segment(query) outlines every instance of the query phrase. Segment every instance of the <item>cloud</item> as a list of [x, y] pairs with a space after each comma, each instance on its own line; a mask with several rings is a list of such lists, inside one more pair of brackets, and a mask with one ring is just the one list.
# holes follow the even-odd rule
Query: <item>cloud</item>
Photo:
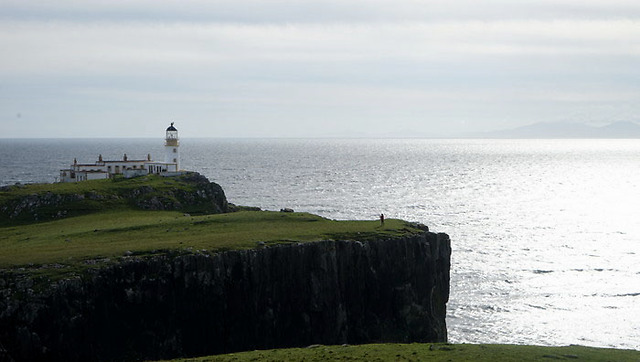
[[394, 60], [441, 63], [467, 61], [471, 59], [489, 57], [505, 57], [548, 56], [556, 59], [580, 56], [637, 57], [640, 53], [640, 21], [622, 20], [582, 21], [503, 21], [495, 22], [411, 23], [368, 25], [318, 25], [298, 24], [276, 25], [198, 24], [179, 23], [167, 24], [128, 23], [6, 22], [0, 25], [0, 46], [7, 51], [1, 62], [4, 74], [53, 74], [57, 73], [92, 74], [136, 73], [142, 71], [180, 70], [184, 72], [223, 69], [232, 65], [258, 64], [262, 62], [301, 63], [351, 63]]
[[[410, 128], [425, 124], [427, 129], [454, 129], [471, 118], [478, 128], [493, 128], [500, 119], [512, 118], [517, 122], [563, 118], [591, 113], [590, 117], [605, 117], [605, 108], [618, 107], [626, 116], [638, 111], [640, 45], [640, 5], [633, 1], [488, 1], [479, 6], [477, 1], [243, 1], [194, 1], [185, 6], [183, 1], [114, 1], [43, 3], [5, 1], [0, 23], [0, 79], [0, 104], [5, 118], [23, 112], [22, 123], [69, 117], [100, 119], [148, 119], [183, 113], [194, 120], [214, 117], [230, 122], [224, 128], [228, 135], [284, 134], [292, 129], [291, 118], [311, 129], [321, 121], [338, 129], [357, 128], [369, 122], [399, 122]], [[251, 123], [269, 122], [271, 126], [249, 127]], [[94, 132], [90, 127], [77, 127], [79, 133]], [[594, 103], [609, 105], [594, 111]], [[37, 128], [30, 124], [23, 132]]]
[[452, 0], [448, 1], [428, 0], [358, 0], [345, 1], [333, 0], [250, 0], [218, 1], [200, 0], [194, 1], [172, 0], [157, 1], [153, 0], [94, 0], [89, 4], [80, 0], [67, 0], [63, 2], [30, 2], [19, 0], [3, 0], [4, 17], [13, 18], [46, 20], [123, 21], [139, 20], [155, 22], [282, 23], [365, 23], [380, 22], [478, 20], [482, 21], [540, 19], [630, 18], [640, 16], [640, 4], [632, 0], [523, 0], [519, 1], [503, 0]]

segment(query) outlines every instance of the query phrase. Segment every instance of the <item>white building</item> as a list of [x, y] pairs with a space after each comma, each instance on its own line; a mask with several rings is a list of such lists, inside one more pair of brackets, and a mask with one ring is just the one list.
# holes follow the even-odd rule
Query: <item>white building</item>
[[127, 177], [132, 177], [150, 174], [160, 174], [165, 175], [179, 172], [180, 157], [178, 132], [173, 123], [166, 129], [165, 144], [165, 162], [160, 162], [152, 161], [150, 153], [145, 160], [130, 160], [125, 153], [122, 160], [104, 160], [100, 154], [96, 163], [88, 164], [79, 164], [76, 159], [69, 169], [64, 169], [60, 170], [60, 182], [73, 182], [100, 179], [106, 179], [121, 174]]

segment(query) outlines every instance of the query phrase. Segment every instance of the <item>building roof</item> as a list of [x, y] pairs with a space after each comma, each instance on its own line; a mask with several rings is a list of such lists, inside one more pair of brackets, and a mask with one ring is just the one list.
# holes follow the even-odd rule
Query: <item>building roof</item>
[[66, 169], [61, 169], [60, 171], [74, 172], [77, 173], [109, 173], [108, 171], [100, 170], [84, 170]]
[[178, 163], [174, 162], [162, 162], [154, 161], [150, 161], [145, 163], [147, 165], [175, 165]]
[[174, 126], [174, 122], [171, 122], [171, 124], [167, 129], [167, 131], [177, 131], [177, 130]]
[[147, 160], [107, 160], [105, 161], [104, 161], [96, 163], [96, 165], [99, 165], [103, 163], [105, 164], [108, 163], [140, 163], [151, 162]]

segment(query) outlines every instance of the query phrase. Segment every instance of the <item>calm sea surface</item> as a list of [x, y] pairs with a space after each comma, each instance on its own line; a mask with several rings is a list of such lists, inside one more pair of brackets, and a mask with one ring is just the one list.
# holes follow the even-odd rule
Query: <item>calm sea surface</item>
[[[575, 344], [640, 349], [640, 140], [267, 140], [183, 139], [181, 144], [182, 168], [200, 172], [223, 187], [230, 202], [273, 210], [288, 207], [337, 219], [376, 219], [378, 214], [425, 223], [433, 231], [449, 233], [452, 240], [452, 287], [447, 319], [450, 341], [474, 343], [521, 343], [551, 345]], [[54, 181], [59, 169], [68, 166], [76, 156], [79, 162], [94, 162], [101, 153], [105, 159], [120, 159], [125, 152], [131, 158], [144, 158], [149, 153], [159, 160], [163, 154], [162, 139], [76, 140], [5, 140], [0, 140], [0, 184]]]

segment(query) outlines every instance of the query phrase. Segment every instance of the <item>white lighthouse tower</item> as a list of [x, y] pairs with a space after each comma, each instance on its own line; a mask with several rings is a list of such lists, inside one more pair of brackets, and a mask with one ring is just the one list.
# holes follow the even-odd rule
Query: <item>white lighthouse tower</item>
[[166, 129], [165, 146], [165, 163], [171, 163], [176, 164], [176, 171], [180, 171], [180, 158], [179, 145], [178, 130], [174, 126], [174, 122], [171, 122], [171, 125]]

